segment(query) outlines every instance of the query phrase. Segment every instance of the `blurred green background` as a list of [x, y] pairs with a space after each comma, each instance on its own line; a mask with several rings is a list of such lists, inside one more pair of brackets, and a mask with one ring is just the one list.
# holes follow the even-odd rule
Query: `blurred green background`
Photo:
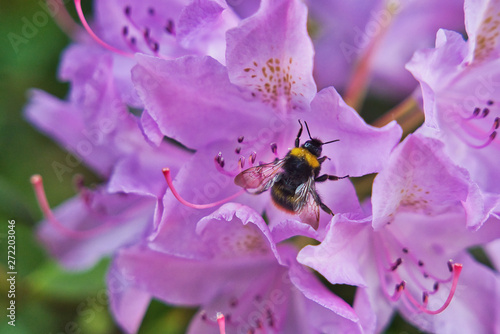
[[[50, 165], [54, 161], [65, 161], [67, 153], [48, 138], [36, 131], [23, 119], [23, 109], [27, 102], [30, 88], [40, 88], [60, 98], [65, 98], [69, 85], [57, 81], [57, 69], [61, 52], [70, 41], [47, 14], [43, 15], [42, 1], [19, 0], [12, 2], [2, 1], [0, 5], [0, 224], [0, 305], [1, 311], [0, 333], [49, 333], [53, 334], [68, 333], [120, 333], [109, 314], [105, 294], [105, 276], [109, 260], [104, 260], [88, 272], [68, 272], [59, 267], [38, 243], [34, 231], [41, 216], [29, 180], [31, 175], [40, 173], [43, 177], [49, 202], [53, 208], [75, 194], [71, 178], [67, 177], [60, 183]], [[194, 310], [174, 309], [157, 302], [152, 302], [139, 333], [183, 333]], [[15, 220], [16, 242], [16, 327], [8, 326], [7, 309], [9, 303], [7, 277], [7, 236], [9, 220]], [[396, 317], [388, 333], [414, 333], [419, 332]], [[11, 42], [15, 34], [23, 38], [26, 22], [39, 22], [30, 36], [17, 45], [17, 51]], [[84, 174], [87, 183], [99, 181], [89, 170], [82, 166], [74, 170], [74, 174]], [[44, 16], [48, 19], [41, 25]]]

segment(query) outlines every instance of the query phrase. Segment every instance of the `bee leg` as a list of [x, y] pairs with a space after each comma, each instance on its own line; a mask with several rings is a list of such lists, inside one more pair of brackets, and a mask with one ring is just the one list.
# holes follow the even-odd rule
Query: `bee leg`
[[300, 128], [296, 137], [295, 142], [295, 147], [299, 147], [300, 145], [300, 139], [303, 129], [302, 123], [301, 123], [299, 119], [298, 121], [300, 125]]
[[318, 161], [321, 165], [326, 159], [330, 159], [329, 160], [331, 159], [326, 156], [324, 156], [320, 158], [319, 157]]
[[336, 176], [332, 175], [325, 174], [320, 176], [316, 178], [315, 177], [315, 182], [323, 182], [327, 180], [334, 180], [334, 181], [342, 179], [347, 178], [350, 176], [348, 175], [341, 177]]
[[330, 208], [323, 203], [321, 201], [319, 204], [322, 210], [326, 212], [328, 214], [334, 216], [334, 214]]

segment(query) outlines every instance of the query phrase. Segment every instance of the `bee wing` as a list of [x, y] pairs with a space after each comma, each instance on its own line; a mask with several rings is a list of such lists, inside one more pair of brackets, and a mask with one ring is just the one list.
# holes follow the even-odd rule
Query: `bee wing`
[[315, 229], [317, 229], [319, 224], [320, 210], [320, 205], [319, 207], [320, 200], [318, 195], [315, 189], [315, 182], [313, 177], [310, 177], [307, 182], [300, 185], [296, 190], [293, 203], [294, 203], [294, 210], [296, 214], [298, 214], [302, 221], [310, 225]]
[[236, 176], [234, 180], [235, 184], [246, 189], [252, 189], [251, 193], [255, 194], [259, 194], [269, 189], [276, 181], [280, 173], [285, 162], [285, 159], [280, 159], [270, 163], [257, 166], [249, 168], [243, 171]]

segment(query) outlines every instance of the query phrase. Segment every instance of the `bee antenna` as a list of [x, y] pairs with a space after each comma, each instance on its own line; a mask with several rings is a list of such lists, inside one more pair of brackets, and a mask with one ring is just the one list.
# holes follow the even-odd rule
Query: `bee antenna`
[[310, 139], [312, 140], [312, 137], [311, 137], [307, 122], [305, 120], [304, 122], [306, 126], [307, 131]]
[[340, 141], [341, 140], [338, 139], [334, 140], [323, 143], [321, 144], [323, 145], [331, 143]]

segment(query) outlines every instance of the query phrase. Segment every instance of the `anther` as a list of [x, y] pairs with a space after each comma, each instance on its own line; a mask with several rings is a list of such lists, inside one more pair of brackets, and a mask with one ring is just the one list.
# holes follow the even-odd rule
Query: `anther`
[[212, 208], [224, 204], [237, 197], [244, 193], [245, 193], [245, 188], [232, 195], [224, 199], [220, 200], [216, 202], [205, 204], [194, 204], [187, 201], [182, 198], [175, 188], [171, 177], [169, 168], [163, 168], [162, 172], [163, 172], [166, 181], [174, 197], [182, 204], [189, 207], [196, 209], [203, 209]]
[[491, 106], [492, 105], [495, 103], [491, 100], [489, 100], [488, 102], [487, 100], [487, 105]]
[[277, 145], [276, 143], [272, 143], [271, 146], [272, 153], [275, 155], [277, 155]]
[[409, 252], [408, 248], [404, 248], [402, 249], [403, 253], [407, 254]]
[[131, 12], [131, 8], [130, 6], [126, 6], [124, 10], [125, 15], [128, 17], [130, 16]]
[[484, 108], [482, 112], [482, 117], [484, 118], [488, 116], [490, 111], [489, 108]]
[[244, 136], [239, 136], [241, 137], [238, 137], [237, 141], [239, 142], [237, 143], [242, 143], [244, 139]]
[[151, 6], [148, 10], [148, 14], [152, 16], [156, 13], [155, 12], [154, 8], [151, 8]]
[[243, 169], [245, 164], [245, 159], [244, 157], [240, 157], [238, 161], [238, 165], [239, 169]]
[[494, 121], [493, 128], [495, 130], [499, 128], [500, 124], [500, 118], [498, 117], [496, 117]]
[[172, 35], [175, 35], [174, 24], [175, 23], [171, 20], [168, 20], [167, 25], [165, 27], [166, 32]]
[[448, 270], [451, 272], [453, 271], [453, 262], [451, 259], [447, 261]]
[[219, 152], [216, 156], [214, 160], [215, 160], [217, 164], [221, 165], [223, 162], [222, 152]]
[[418, 261], [418, 266], [420, 266], [420, 267], [424, 266], [424, 262], [421, 260]]
[[395, 289], [398, 293], [402, 292], [405, 289], [406, 283], [404, 280], [402, 281], [398, 284], [397, 284]]
[[473, 116], [476, 117], [478, 116], [481, 110], [479, 107], [476, 107], [473, 112]]
[[402, 259], [400, 258], [399, 257], [391, 267], [391, 271], [395, 271], [402, 263]]
[[237, 154], [240, 154], [241, 151], [241, 147], [237, 147], [235, 150], [236, 155]]
[[158, 52], [159, 50], [159, 44], [157, 42], [153, 42], [151, 46], [152, 51], [154, 52]]
[[122, 32], [123, 36], [127, 36], [128, 34], [128, 27], [126, 26], [124, 26], [122, 30]]
[[427, 292], [424, 291], [422, 295], [422, 301], [424, 305], [427, 305], [429, 296]]
[[438, 291], [439, 287], [439, 283], [437, 282], [435, 282], [433, 287], [433, 291], [435, 292]]
[[251, 164], [255, 163], [256, 159], [256, 152], [252, 152], [249, 158], [249, 159], [251, 163]]

